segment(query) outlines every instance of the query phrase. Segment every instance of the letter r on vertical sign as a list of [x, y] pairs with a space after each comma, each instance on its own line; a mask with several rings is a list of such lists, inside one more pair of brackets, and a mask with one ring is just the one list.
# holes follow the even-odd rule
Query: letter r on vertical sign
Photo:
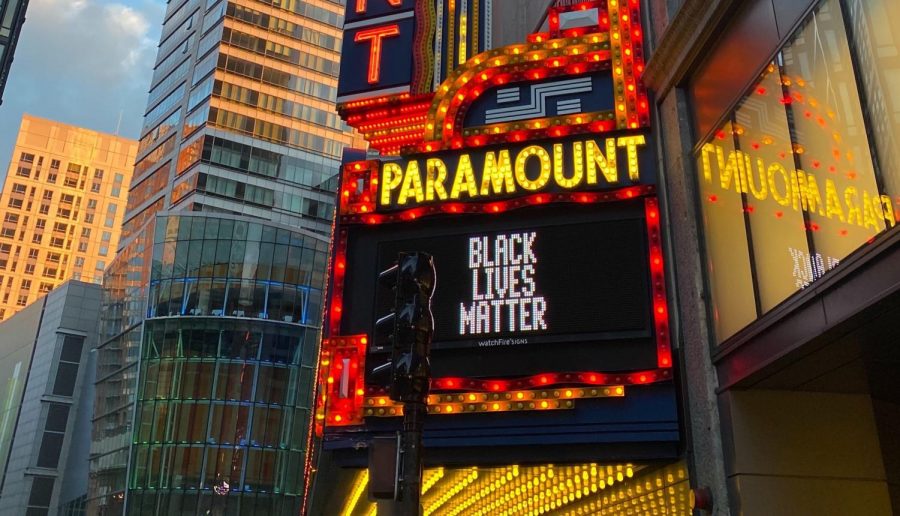
[[368, 83], [373, 84], [377, 84], [380, 80], [381, 59], [382, 51], [382, 40], [387, 37], [392, 37], [400, 35], [399, 25], [393, 24], [360, 31], [354, 36], [354, 41], [358, 43], [366, 41], [371, 41], [370, 48], [368, 70]]

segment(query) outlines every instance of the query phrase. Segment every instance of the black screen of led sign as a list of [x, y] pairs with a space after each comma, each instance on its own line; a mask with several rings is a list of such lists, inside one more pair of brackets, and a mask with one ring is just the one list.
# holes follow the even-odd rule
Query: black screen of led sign
[[[399, 251], [423, 251], [433, 254], [438, 278], [432, 304], [435, 322], [432, 364], [436, 374], [472, 376], [479, 374], [524, 374], [557, 370], [625, 370], [654, 366], [656, 358], [652, 327], [647, 239], [642, 200], [611, 207], [569, 205], [528, 208], [495, 215], [468, 215], [381, 226], [356, 226], [351, 232], [348, 246], [342, 334], [372, 334], [375, 319], [391, 311], [392, 291], [375, 288], [377, 274], [395, 262]], [[480, 319], [464, 320], [485, 303]], [[369, 354], [388, 354], [390, 350], [371, 346]], [[486, 287], [490, 276], [494, 288]]]

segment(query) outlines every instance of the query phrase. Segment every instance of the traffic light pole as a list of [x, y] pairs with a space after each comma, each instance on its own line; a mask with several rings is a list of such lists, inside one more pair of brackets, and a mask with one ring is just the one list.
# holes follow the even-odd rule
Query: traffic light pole
[[390, 345], [392, 350], [389, 398], [404, 404], [404, 417], [400, 443], [399, 478], [395, 478], [395, 495], [394, 516], [421, 516], [421, 506], [423, 430], [431, 379], [430, 360], [430, 348], [434, 327], [431, 300], [435, 288], [436, 274], [432, 255], [422, 252], [400, 252], [397, 264], [381, 272], [378, 278], [380, 285], [393, 287], [394, 301], [392, 312], [378, 319], [375, 324], [374, 341], [381, 346]]
[[398, 511], [396, 516], [418, 516], [422, 514], [420, 503], [422, 476], [422, 438], [424, 422], [427, 411], [426, 403], [422, 401], [404, 402], [404, 412], [403, 429], [401, 439], [401, 457], [400, 500], [397, 505]]

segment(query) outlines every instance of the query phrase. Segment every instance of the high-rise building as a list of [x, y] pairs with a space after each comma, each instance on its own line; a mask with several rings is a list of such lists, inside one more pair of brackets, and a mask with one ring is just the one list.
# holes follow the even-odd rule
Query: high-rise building
[[91, 399], [93, 391], [94, 353], [90, 352], [97, 337], [97, 315], [100, 308], [101, 286], [72, 280], [65, 283], [43, 298], [0, 324], [0, 397], [0, 515], [60, 515], [71, 516], [82, 514], [87, 490], [87, 462], [90, 444]]
[[25, 20], [25, 16], [28, 0], [0, 0], [0, 104], [2, 104], [2, 97], [13, 59], [20, 31]]
[[340, 2], [313, 0], [285, 2], [274, 0], [172, 0], [167, 6], [118, 256], [107, 271], [99, 349], [88, 514], [296, 514], [302, 502], [302, 476], [321, 313], [321, 298], [338, 169], [343, 147], [361, 143], [334, 112], [343, 9]]
[[68, 278], [100, 284], [106, 266], [113, 258], [118, 244], [128, 185], [138, 144], [134, 141], [24, 114], [0, 201], [0, 320], [7, 318]]

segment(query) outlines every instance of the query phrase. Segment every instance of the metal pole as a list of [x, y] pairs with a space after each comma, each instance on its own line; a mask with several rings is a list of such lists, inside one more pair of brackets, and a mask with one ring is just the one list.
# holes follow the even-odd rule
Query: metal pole
[[424, 423], [427, 412], [425, 401], [404, 402], [404, 415], [401, 445], [402, 476], [400, 486], [400, 500], [397, 505], [397, 516], [419, 516], [423, 513], [420, 504], [422, 473], [422, 436]]

